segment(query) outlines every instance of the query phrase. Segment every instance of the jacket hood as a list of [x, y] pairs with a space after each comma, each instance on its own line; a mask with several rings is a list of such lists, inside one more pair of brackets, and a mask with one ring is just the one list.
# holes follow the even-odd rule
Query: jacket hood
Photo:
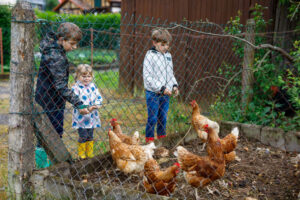
[[46, 35], [40, 43], [40, 49], [41, 53], [46, 52], [51, 49], [63, 50], [64, 52], [63, 46], [57, 43], [58, 39], [55, 33], [54, 32], [50, 32], [46, 34]]

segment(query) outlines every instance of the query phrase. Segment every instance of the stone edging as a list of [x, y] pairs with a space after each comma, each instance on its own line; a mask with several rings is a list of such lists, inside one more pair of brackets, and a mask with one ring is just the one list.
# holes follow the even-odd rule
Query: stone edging
[[238, 127], [240, 131], [240, 135], [242, 135], [250, 139], [257, 140], [263, 143], [264, 144], [272, 146], [280, 149], [285, 151], [294, 152], [300, 152], [300, 132], [294, 131], [290, 131], [286, 132], [283, 130], [279, 128], [265, 127], [260, 125], [248, 124], [244, 124], [236, 122], [222, 121], [220, 124], [220, 129], [221, 136], [224, 136], [231, 131], [233, 127]]

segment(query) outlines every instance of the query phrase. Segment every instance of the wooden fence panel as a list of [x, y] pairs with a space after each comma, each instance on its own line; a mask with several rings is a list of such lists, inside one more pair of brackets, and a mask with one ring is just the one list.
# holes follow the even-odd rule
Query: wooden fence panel
[[[131, 68], [132, 66], [135, 71], [131, 74], [134, 81], [134, 86], [140, 89], [143, 89], [142, 72], [142, 64], [145, 53], [151, 46], [150, 31], [156, 26], [163, 26], [173, 22], [181, 23], [184, 19], [190, 21], [204, 21], [208, 20], [219, 25], [202, 28], [198, 27], [199, 30], [206, 31], [211, 31], [217, 33], [222, 33], [220, 27], [227, 23], [231, 17], [236, 17], [241, 10], [241, 23], [245, 24], [250, 15], [250, 9], [254, 7], [255, 3], [262, 4], [270, 8], [264, 12], [267, 19], [272, 17], [275, 4], [275, 0], [266, 1], [252, 0], [225, 0], [223, 1], [215, 0], [129, 0], [122, 0], [122, 15], [127, 13], [136, 15], [134, 23], [135, 30], [131, 33], [135, 34], [133, 43], [131, 52], [133, 53]], [[171, 52], [173, 57], [174, 67], [174, 71], [180, 85], [183, 97], [187, 100], [198, 97], [204, 97], [209, 101], [210, 97], [205, 97], [206, 93], [205, 91], [212, 90], [216, 90], [217, 81], [213, 80], [206, 82], [207, 88], [202, 88], [200, 84], [194, 89], [200, 93], [189, 96], [189, 90], [193, 87], [195, 82], [208, 74], [214, 74], [221, 64], [234, 62], [239, 63], [240, 61], [233, 53], [231, 49], [231, 40], [227, 38], [208, 37], [195, 32], [193, 33], [179, 28], [170, 31], [174, 38]], [[121, 41], [121, 55], [124, 47], [128, 51], [127, 47], [122, 46]], [[124, 73], [120, 70], [120, 77]], [[127, 74], [129, 70], [123, 69]], [[126, 63], [130, 60], [126, 58]]]

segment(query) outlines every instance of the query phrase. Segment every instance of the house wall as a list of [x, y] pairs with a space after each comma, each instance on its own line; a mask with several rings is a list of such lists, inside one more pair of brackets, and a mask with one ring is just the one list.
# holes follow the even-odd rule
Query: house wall
[[64, 12], [64, 14], [68, 13], [75, 14], [82, 14], [82, 12], [77, 6], [70, 2], [67, 2], [66, 4], [62, 6], [59, 10], [59, 13], [63, 14]]
[[[45, 8], [45, 4], [46, 4], [45, 0], [27, 0], [25, 1], [30, 2], [33, 8], [37, 8], [41, 10], [44, 10]], [[0, 5], [9, 5], [14, 6], [16, 4], [17, 0], [0, 0]]]
[[16, 5], [14, 4], [18, 1], [16, 0], [1, 0], [0, 3], [0, 5]]

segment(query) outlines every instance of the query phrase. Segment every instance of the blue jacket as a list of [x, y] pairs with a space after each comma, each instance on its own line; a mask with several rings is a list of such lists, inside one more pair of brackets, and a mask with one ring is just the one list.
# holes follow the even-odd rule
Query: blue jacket
[[42, 106], [45, 110], [49, 110], [64, 109], [66, 101], [68, 101], [76, 107], [83, 104], [79, 98], [79, 97], [74, 94], [71, 89], [68, 88], [69, 70], [69, 63], [67, 59], [65, 50], [64, 50], [63, 46], [57, 43], [58, 39], [55, 33], [51, 32], [46, 35], [46, 37], [40, 42], [41, 61], [38, 76], [36, 87], [35, 98], [36, 102]]

